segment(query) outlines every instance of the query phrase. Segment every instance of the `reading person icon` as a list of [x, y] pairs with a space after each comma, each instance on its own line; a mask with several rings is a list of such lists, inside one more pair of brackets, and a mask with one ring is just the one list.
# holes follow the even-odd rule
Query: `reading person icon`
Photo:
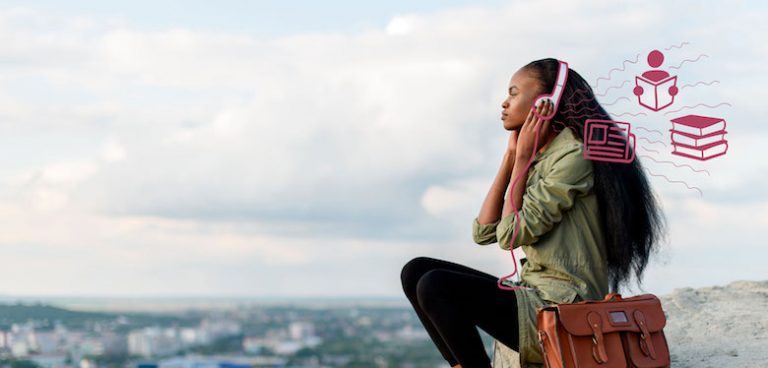
[[[640, 76], [636, 76], [636, 86], [633, 90], [633, 94], [637, 96], [639, 104], [653, 111], [658, 111], [670, 105], [674, 102], [674, 97], [678, 94], [679, 90], [676, 86], [677, 76], [670, 76], [670, 74], [663, 70], [653, 69], [645, 72]], [[649, 66], [653, 68], [658, 68], [664, 62], [664, 54], [657, 50], [653, 50], [648, 54], [647, 61]]]

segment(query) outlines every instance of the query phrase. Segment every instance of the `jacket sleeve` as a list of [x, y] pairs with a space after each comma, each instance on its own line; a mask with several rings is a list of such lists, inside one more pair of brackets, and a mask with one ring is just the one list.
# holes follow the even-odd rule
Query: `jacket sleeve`
[[539, 237], [551, 230], [555, 225], [561, 221], [564, 213], [574, 206], [575, 199], [579, 196], [588, 194], [593, 187], [592, 162], [582, 156], [583, 148], [582, 143], [575, 143], [554, 153], [540, 162], [541, 177], [526, 188], [523, 197], [522, 207], [518, 212], [520, 220], [516, 220], [514, 211], [505, 217], [501, 218], [496, 228], [496, 235], [500, 248], [509, 250], [515, 225], [519, 222], [519, 228], [512, 248], [516, 248], [522, 245], [533, 245], [538, 241]]
[[480, 224], [476, 216], [473, 221], [472, 233], [474, 242], [479, 245], [487, 245], [492, 244], [497, 242], [496, 232], [497, 226], [501, 220], [497, 220], [496, 222], [487, 224]]

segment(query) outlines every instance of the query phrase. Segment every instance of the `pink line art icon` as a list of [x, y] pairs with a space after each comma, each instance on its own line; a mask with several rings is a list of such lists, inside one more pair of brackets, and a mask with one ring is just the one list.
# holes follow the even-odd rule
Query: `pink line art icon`
[[[669, 106], [674, 103], [674, 98], [678, 94], [679, 90], [676, 85], [677, 81], [677, 76], [671, 76], [668, 72], [661, 70], [648, 70], [641, 75], [635, 77], [636, 86], [633, 90], [633, 94], [637, 96], [639, 104], [653, 111], [659, 111]], [[659, 67], [664, 62], [664, 54], [657, 50], [652, 50], [647, 57], [648, 64], [653, 68]]]
[[673, 126], [670, 130], [670, 136], [673, 149], [672, 154], [701, 161], [705, 161], [726, 154], [728, 150], [728, 142], [725, 138], [726, 132], [726, 121], [722, 118], [689, 114], [685, 116], [679, 117], [671, 120]]
[[634, 161], [636, 140], [634, 134], [630, 132], [631, 124], [626, 122], [621, 122], [609, 120], [588, 119], [585, 123], [584, 127], [585, 147], [583, 154], [585, 158], [598, 161], [602, 161], [622, 163], [628, 163]]

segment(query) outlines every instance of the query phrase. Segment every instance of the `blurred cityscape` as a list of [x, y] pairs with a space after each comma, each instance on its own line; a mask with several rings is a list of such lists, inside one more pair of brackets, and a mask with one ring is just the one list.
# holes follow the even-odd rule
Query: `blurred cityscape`
[[[147, 311], [86, 311], [40, 303], [0, 303], [0, 368], [94, 368], [109, 367], [142, 368], [352, 367], [447, 367], [447, 362], [443, 360], [410, 306], [372, 305], [257, 305], [245, 304], [226, 307], [189, 308], [157, 312]], [[490, 356], [492, 339], [480, 330]]]

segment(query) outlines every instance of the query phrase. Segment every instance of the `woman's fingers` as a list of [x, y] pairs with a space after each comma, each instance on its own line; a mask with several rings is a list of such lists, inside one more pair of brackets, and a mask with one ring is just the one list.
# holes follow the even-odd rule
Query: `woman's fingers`
[[541, 116], [543, 116], [548, 111], [549, 101], [550, 100], [546, 99], [538, 106], [537, 110], [538, 110], [534, 117], [529, 125], [529, 129], [535, 131], [536, 127], [540, 124], [541, 120]]
[[[550, 120], [548, 119], [541, 119], [540, 117], [538, 124], [536, 125], [540, 125], [537, 127], [539, 134], [540, 139], [544, 136], [547, 129], [549, 125]], [[554, 106], [552, 101], [548, 100], [546, 108], [542, 116], [548, 116], [551, 112]]]
[[543, 103], [541, 104], [541, 108], [537, 117], [536, 115], [535, 122], [531, 124], [531, 128], [537, 135], [540, 139], [544, 134], [548, 125], [549, 121], [542, 118], [541, 116], [547, 116], [550, 112], [553, 106], [552, 102], [548, 99]]

